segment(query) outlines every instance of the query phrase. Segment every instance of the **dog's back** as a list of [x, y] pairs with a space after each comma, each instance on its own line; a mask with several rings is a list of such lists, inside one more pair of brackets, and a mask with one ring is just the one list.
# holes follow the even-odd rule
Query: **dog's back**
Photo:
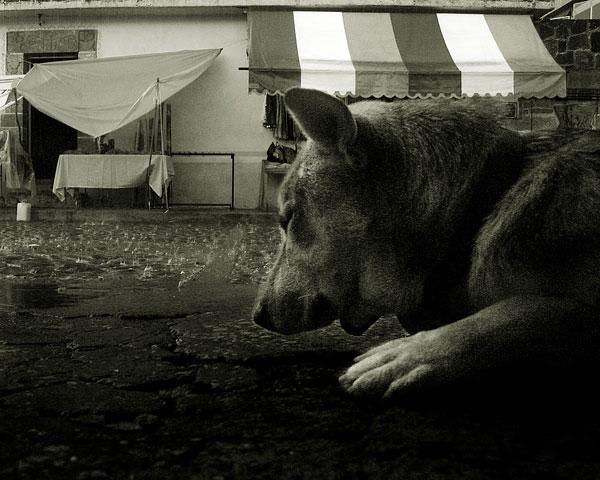
[[470, 280], [470, 291], [479, 306], [484, 306], [511, 295], [530, 293], [549, 296], [565, 296], [596, 306], [600, 300], [600, 278], [597, 273], [600, 264], [600, 131], [555, 131], [531, 135], [525, 140], [529, 164], [521, 177], [504, 196], [481, 230], [476, 241]]

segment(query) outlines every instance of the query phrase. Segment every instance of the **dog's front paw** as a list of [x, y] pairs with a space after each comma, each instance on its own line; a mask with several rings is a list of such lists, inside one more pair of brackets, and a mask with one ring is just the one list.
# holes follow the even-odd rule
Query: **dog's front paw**
[[339, 380], [341, 385], [352, 395], [361, 396], [375, 396], [387, 399], [393, 396], [405, 394], [427, 389], [445, 383], [453, 376], [455, 352], [450, 352], [436, 330], [418, 333], [412, 336], [391, 341], [375, 348], [356, 358], [355, 363]]

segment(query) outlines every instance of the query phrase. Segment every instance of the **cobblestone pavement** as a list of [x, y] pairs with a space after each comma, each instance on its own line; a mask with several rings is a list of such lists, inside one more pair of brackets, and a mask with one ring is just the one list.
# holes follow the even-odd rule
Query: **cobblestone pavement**
[[160, 224], [112, 223], [0, 222], [0, 478], [15, 479], [385, 479], [595, 479], [600, 478], [598, 395], [588, 372], [532, 371], [506, 372], [393, 405], [355, 400], [344, 394], [335, 380], [356, 353], [402, 332], [394, 318], [383, 319], [362, 337], [349, 337], [335, 324], [321, 331], [286, 337], [264, 331], [251, 322], [249, 315], [258, 284], [270, 265], [279, 235], [273, 221], [250, 219], [246, 222], [164, 223]]

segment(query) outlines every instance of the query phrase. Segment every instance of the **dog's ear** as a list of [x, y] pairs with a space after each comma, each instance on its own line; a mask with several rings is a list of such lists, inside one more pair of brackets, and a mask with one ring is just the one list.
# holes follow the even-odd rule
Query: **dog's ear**
[[353, 143], [357, 134], [357, 125], [352, 115], [345, 104], [333, 96], [317, 90], [297, 88], [290, 88], [285, 95], [285, 105], [304, 133], [315, 142], [325, 146], [345, 153], [347, 147]]

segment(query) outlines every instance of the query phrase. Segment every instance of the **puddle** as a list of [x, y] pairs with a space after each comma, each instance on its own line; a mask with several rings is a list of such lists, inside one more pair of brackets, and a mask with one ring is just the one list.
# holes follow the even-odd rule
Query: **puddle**
[[0, 313], [33, 311], [69, 315], [177, 313], [185, 314], [202, 310], [206, 302], [228, 302], [228, 295], [237, 290], [232, 285], [256, 287], [266, 276], [273, 261], [279, 241], [279, 231], [277, 225], [214, 223], [165, 224], [116, 223], [98, 224], [90, 223], [76, 224], [52, 222], [32, 222], [25, 225], [20, 222], [9, 221], [0, 224]]
[[34, 282], [30, 283], [12, 283], [4, 281], [0, 281], [0, 312], [6, 312], [33, 309], [41, 309], [73, 305], [85, 298], [93, 297], [93, 295], [75, 294], [76, 290], [67, 290], [55, 284], [49, 283]]

